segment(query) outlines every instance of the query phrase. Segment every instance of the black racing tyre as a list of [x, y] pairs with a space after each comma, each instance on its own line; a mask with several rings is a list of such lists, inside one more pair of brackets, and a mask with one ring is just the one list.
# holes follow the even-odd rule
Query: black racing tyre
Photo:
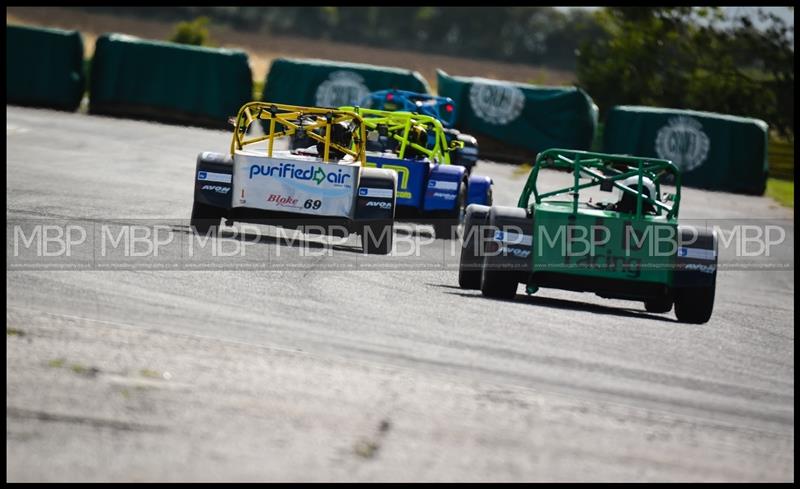
[[460, 133], [457, 139], [464, 142], [464, 148], [455, 151], [456, 163], [465, 167], [469, 176], [477, 162], [477, 157], [473, 155], [465, 156], [465, 150], [471, 150], [478, 151], [478, 147], [472, 136]]
[[224, 213], [222, 209], [195, 201], [193, 207], [190, 222], [190, 224], [198, 234], [208, 234], [212, 229], [215, 233], [219, 228], [221, 217], [222, 219]]
[[[492, 266], [490, 255], [483, 256], [482, 265], [480, 287], [483, 296], [496, 299], [512, 300], [515, 299], [518, 282], [511, 272], [503, 270], [499, 270]], [[486, 239], [490, 236], [491, 230], [488, 226], [492, 224], [488, 215], [485, 221], [487, 226], [483, 232]]]
[[715, 296], [715, 281], [712, 285], [703, 287], [687, 287], [676, 290], [675, 307], [675, 313], [678, 320], [685, 323], [700, 324], [708, 322], [712, 314]]
[[516, 291], [518, 287], [518, 282], [510, 272], [494, 269], [486, 265], [485, 256], [481, 276], [481, 283], [480, 287], [483, 296], [496, 299], [513, 300], [516, 295]]
[[465, 179], [460, 183], [455, 209], [446, 215], [436, 220], [434, 224], [434, 235], [436, 239], [440, 239], [449, 240], [457, 238], [458, 226], [463, 220], [467, 203], [467, 180]]
[[687, 323], [700, 324], [708, 322], [712, 314], [713, 310], [716, 289], [718, 246], [716, 233], [709, 230], [698, 230], [689, 226], [679, 226], [682, 242], [691, 243], [690, 250], [713, 254], [713, 263], [709, 263], [709, 256], [700, 257], [688, 255], [683, 257], [679, 256], [676, 260], [677, 269], [673, 276], [673, 290], [675, 314], [679, 321]]
[[526, 228], [532, 225], [532, 220], [525, 209], [514, 207], [495, 206], [490, 207], [485, 221], [486, 225], [483, 231], [483, 236], [485, 240], [483, 248], [484, 254], [482, 263], [481, 286], [482, 294], [487, 297], [510, 300], [515, 298], [517, 289], [520, 282], [526, 280], [530, 270], [529, 258], [518, 258], [514, 255], [501, 255], [501, 245], [493, 237], [496, 231], [503, 229], [512, 222], [516, 226], [522, 226], [522, 233], [526, 234], [531, 233], [530, 229], [525, 233]]
[[481, 277], [483, 249], [483, 234], [480, 226], [484, 224], [486, 220], [486, 211], [481, 210], [489, 208], [482, 206], [472, 206], [465, 216], [462, 240], [463, 239], [459, 265], [458, 283], [460, 288], [471, 290], [479, 290], [481, 287]]
[[647, 312], [654, 313], [668, 313], [672, 308], [674, 302], [670, 299], [654, 299], [643, 302]]
[[[471, 290], [479, 290], [481, 287], [481, 270], [479, 269], [473, 270], [468, 268], [465, 263], [465, 254], [469, 252], [463, 248], [459, 265], [458, 283], [460, 288]], [[476, 250], [469, 250], [475, 253]]]
[[361, 234], [362, 246], [365, 254], [387, 255], [391, 252], [393, 243], [393, 226], [394, 222], [391, 220], [380, 220], [364, 224]]
[[[472, 170], [477, 162], [477, 158], [478, 146], [477, 141], [473, 136], [462, 133], [456, 129], [450, 128], [444, 130], [447, 145], [449, 146], [453, 140], [464, 142], [464, 148], [457, 149], [451, 153], [451, 163], [465, 167], [467, 175], [470, 175]], [[474, 154], [466, 155], [465, 150], [469, 151], [475, 149]]]

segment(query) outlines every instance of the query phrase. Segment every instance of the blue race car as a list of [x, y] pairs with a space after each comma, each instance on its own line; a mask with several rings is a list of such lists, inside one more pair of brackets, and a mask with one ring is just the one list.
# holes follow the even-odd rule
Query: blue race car
[[488, 177], [469, 174], [464, 166], [451, 164], [451, 154], [462, 147], [463, 143], [457, 140], [447, 142], [441, 122], [434, 117], [402, 111], [385, 111], [352, 107], [341, 107], [337, 110], [356, 113], [362, 118], [366, 131], [366, 166], [394, 170], [398, 175], [395, 215], [396, 219], [428, 224], [433, 224], [436, 237], [442, 239], [453, 239], [463, 218], [467, 204], [491, 205], [492, 200], [492, 180]]
[[444, 128], [452, 128], [456, 120], [455, 102], [449, 97], [444, 97], [421, 93], [402, 90], [391, 89], [373, 92], [361, 103], [365, 107], [388, 111], [402, 111], [423, 114], [438, 119], [442, 124]]
[[456, 120], [456, 106], [452, 98], [402, 90], [390, 89], [370, 93], [361, 103], [364, 107], [380, 110], [391, 111], [403, 111], [430, 116], [440, 121], [448, 144], [453, 140], [463, 141], [464, 145], [453, 152], [452, 163], [466, 167], [469, 174], [476, 163], [479, 155], [477, 140], [473, 136], [462, 133], [453, 127]]

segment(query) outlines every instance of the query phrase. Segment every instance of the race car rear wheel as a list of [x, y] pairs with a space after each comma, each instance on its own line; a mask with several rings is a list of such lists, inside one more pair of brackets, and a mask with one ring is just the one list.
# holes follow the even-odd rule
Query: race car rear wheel
[[[481, 281], [481, 289], [483, 296], [501, 299], [514, 299], [519, 283], [528, 280], [531, 268], [530, 256], [532, 248], [532, 231], [533, 223], [532, 216], [524, 209], [516, 207], [494, 206], [489, 208], [483, 233], [484, 241], [483, 250], [484, 254]], [[513, 241], [510, 235], [514, 235]]]
[[468, 206], [464, 221], [462, 248], [460, 257], [458, 281], [460, 288], [464, 289], [479, 290], [481, 287], [481, 277], [483, 250], [483, 231], [481, 225], [485, 223], [489, 206], [473, 205]]
[[363, 226], [361, 234], [362, 246], [365, 254], [371, 254], [386, 255], [390, 253], [392, 249], [393, 239], [393, 220], [381, 220], [372, 222]]
[[450, 128], [444, 130], [447, 145], [449, 146], [453, 140], [464, 142], [464, 147], [454, 150], [451, 156], [451, 163], [465, 167], [468, 177], [476, 164], [478, 159], [478, 146], [477, 141], [473, 136], [462, 133], [456, 129]]
[[436, 221], [434, 224], [434, 235], [436, 239], [443, 239], [448, 240], [456, 238], [459, 224], [464, 220], [465, 210], [467, 203], [467, 181], [463, 179], [460, 184], [457, 199], [454, 210]]
[[715, 283], [711, 285], [703, 287], [689, 287], [678, 289], [676, 294], [675, 305], [675, 313], [678, 320], [687, 323], [700, 324], [708, 322], [712, 314], [715, 295]]
[[215, 233], [219, 226], [220, 221], [224, 214], [223, 209], [211, 206], [195, 201], [193, 207], [190, 222], [190, 224], [198, 234], [208, 234], [212, 229]]
[[678, 268], [673, 275], [673, 282], [675, 302], [675, 315], [679, 321], [687, 323], [700, 324], [708, 322], [713, 312], [717, 276], [718, 246], [717, 235], [713, 230], [705, 229], [698, 229], [691, 226], [678, 226], [685, 253], [677, 257], [676, 262]]
[[518, 282], [510, 272], [495, 269], [486, 263], [484, 259], [484, 265], [482, 269], [481, 282], [480, 288], [483, 296], [497, 299], [514, 300], [518, 286]]
[[672, 309], [673, 303], [671, 299], [652, 299], [644, 302], [645, 308], [647, 312], [654, 313], [667, 313]]
[[486, 204], [484, 205], [491, 207], [493, 204], [493, 188], [490, 186], [487, 191], [486, 196]]
[[474, 137], [463, 133], [458, 135], [457, 139], [464, 143], [464, 148], [455, 151], [455, 163], [465, 167], [468, 175], [471, 174], [472, 171], [477, 162], [478, 156], [478, 147]]

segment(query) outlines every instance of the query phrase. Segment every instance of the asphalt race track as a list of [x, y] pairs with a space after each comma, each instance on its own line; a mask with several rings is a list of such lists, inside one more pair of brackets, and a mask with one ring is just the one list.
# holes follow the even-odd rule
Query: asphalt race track
[[[737, 220], [781, 226], [787, 235], [768, 260], [792, 264], [788, 270], [720, 270], [713, 318], [703, 326], [678, 323], [673, 314], [649, 314], [640, 303], [603, 299], [593, 295], [543, 289], [529, 297], [520, 286], [515, 302], [492, 301], [457, 287], [457, 253], [450, 255], [450, 243], [438, 240], [422, 249], [420, 258], [362, 256], [357, 238], [311, 257], [302, 253], [322, 249], [318, 237], [289, 241], [267, 235], [247, 248], [247, 260], [271, 264], [264, 270], [151, 270], [14, 270], [12, 223], [45, 220], [133, 223], [148, 219], [163, 222], [184, 239], [191, 210], [195, 157], [199, 151], [227, 151], [231, 137], [227, 132], [10, 106], [7, 110], [7, 481], [207, 480], [512, 481], [522, 480], [681, 481], [792, 481], [794, 477], [794, 213], [769, 199], [684, 188], [681, 219]], [[495, 204], [514, 205], [526, 175], [511, 165], [481, 161], [475, 172], [493, 177]], [[426, 238], [425, 228], [398, 227], [397, 236]], [[237, 243], [231, 230], [218, 241]], [[565, 175], [547, 174], [554, 183]]]

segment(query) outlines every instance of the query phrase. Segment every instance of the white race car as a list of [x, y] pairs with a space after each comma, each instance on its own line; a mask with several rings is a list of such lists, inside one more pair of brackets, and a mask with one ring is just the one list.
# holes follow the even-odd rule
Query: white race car
[[[365, 167], [365, 131], [363, 121], [357, 114], [348, 111], [274, 104], [265, 102], [249, 102], [240, 109], [237, 116], [229, 154], [203, 152], [197, 157], [194, 196], [191, 224], [198, 233], [205, 234], [217, 229], [223, 217], [229, 224], [236, 221], [302, 229], [312, 225], [330, 234], [339, 235], [352, 233], [361, 234], [363, 252], [370, 254], [388, 254], [392, 247], [397, 181], [397, 171]], [[275, 148], [276, 139], [294, 137], [298, 131], [315, 143], [308, 147], [283, 150]], [[257, 135], [257, 121], [263, 121], [265, 135]]]

